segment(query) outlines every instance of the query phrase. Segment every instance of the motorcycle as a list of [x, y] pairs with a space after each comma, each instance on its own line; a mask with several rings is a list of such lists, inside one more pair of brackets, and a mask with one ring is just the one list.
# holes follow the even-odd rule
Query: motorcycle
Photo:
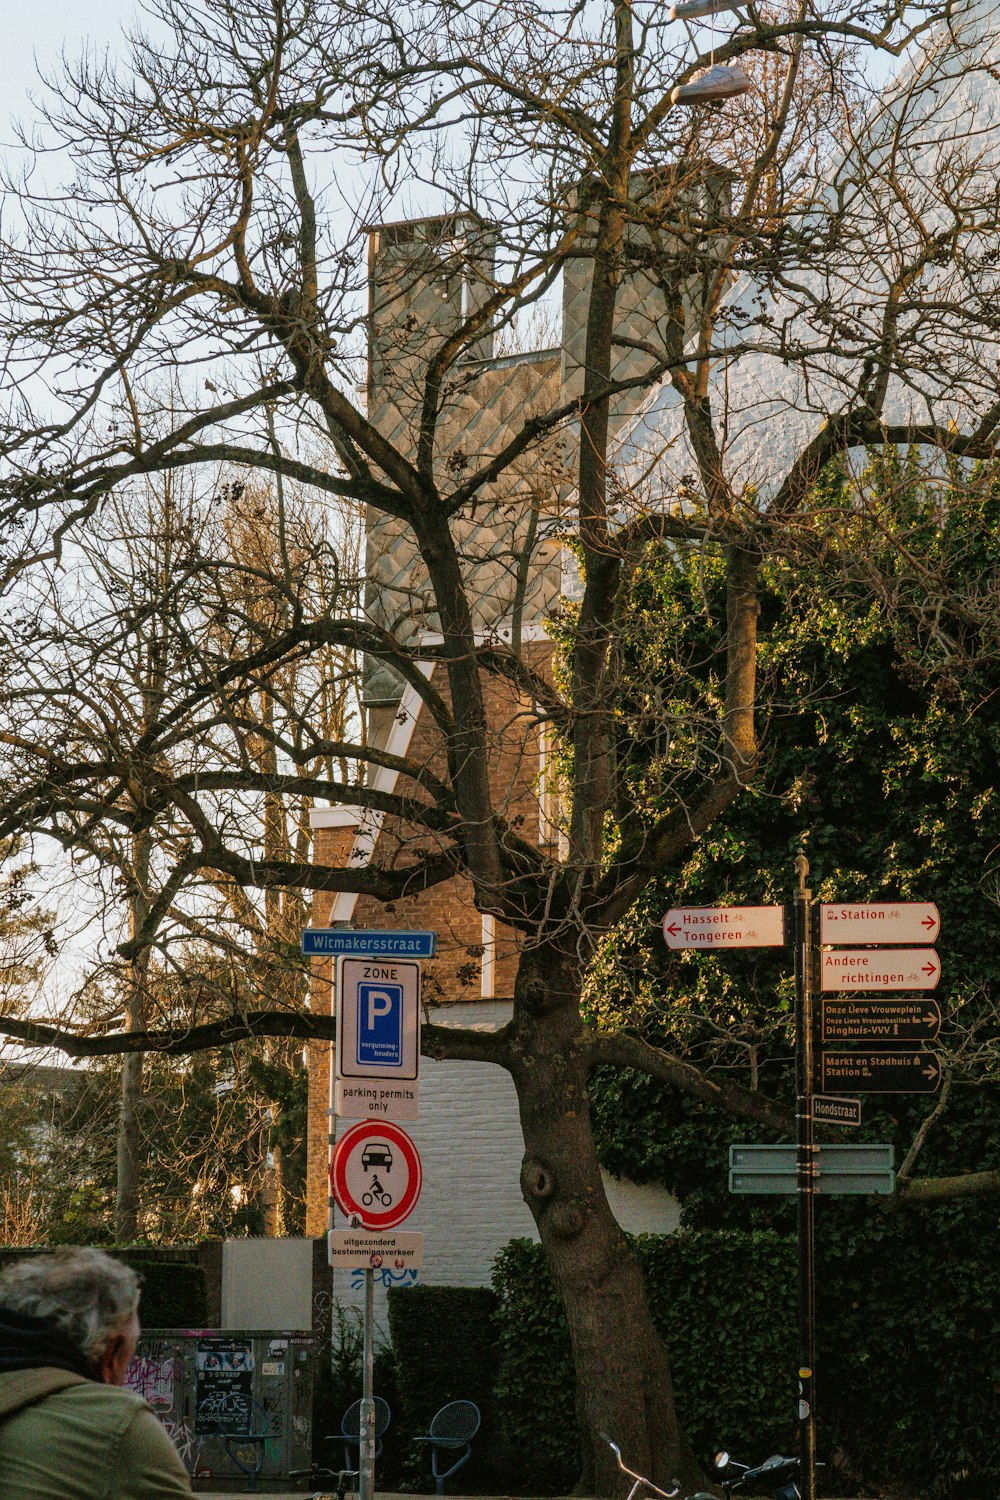
[[[775, 1454], [756, 1467], [740, 1463], [732, 1459], [727, 1451], [722, 1450], [715, 1455], [715, 1468], [720, 1471], [723, 1490], [727, 1500], [732, 1500], [733, 1491], [759, 1480], [764, 1480], [773, 1500], [801, 1500], [801, 1493], [797, 1480], [800, 1458]], [[672, 1491], [664, 1491], [647, 1478], [625, 1465], [619, 1446], [605, 1434], [601, 1434], [615, 1455], [619, 1469], [633, 1481], [627, 1500], [636, 1500], [643, 1488], [661, 1500], [673, 1500], [680, 1495], [680, 1484], [675, 1480]], [[714, 1495], [704, 1491], [700, 1491], [686, 1497], [685, 1500], [718, 1500]]]
[[743, 1464], [731, 1459], [728, 1452], [721, 1450], [715, 1457], [715, 1468], [721, 1472], [723, 1489], [727, 1500], [731, 1500], [733, 1491], [761, 1480], [774, 1500], [801, 1500], [801, 1493], [798, 1482], [798, 1471], [800, 1467], [800, 1458], [778, 1454], [773, 1454], [756, 1467]]

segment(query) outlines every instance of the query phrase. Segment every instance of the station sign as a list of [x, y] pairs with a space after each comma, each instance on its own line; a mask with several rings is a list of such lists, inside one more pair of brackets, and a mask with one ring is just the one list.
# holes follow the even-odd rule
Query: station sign
[[436, 932], [420, 931], [337, 928], [305, 928], [301, 934], [301, 950], [304, 956], [319, 957], [364, 956], [409, 958], [416, 959], [433, 957], [436, 951]]
[[819, 1083], [822, 1093], [844, 1089], [854, 1092], [884, 1094], [895, 1093], [918, 1094], [935, 1093], [940, 1086], [942, 1076], [940, 1062], [936, 1053], [920, 1048], [910, 1050], [900, 1049], [859, 1052], [840, 1052], [824, 1051], [819, 1053]]
[[328, 1257], [331, 1267], [350, 1270], [359, 1268], [400, 1272], [421, 1269], [423, 1264], [424, 1234], [415, 1232], [398, 1230], [376, 1233], [360, 1229], [346, 1229], [328, 1231]]
[[671, 908], [663, 919], [663, 935], [669, 949], [733, 949], [784, 945], [784, 907], [780, 905], [763, 906], [715, 906]]
[[940, 916], [936, 905], [929, 903], [884, 902], [867, 904], [833, 903], [819, 905], [819, 940], [821, 944], [854, 943], [934, 943], [940, 931]]
[[377, 1116], [409, 1120], [418, 1118], [418, 1079], [420, 1059], [421, 966], [418, 961], [372, 957], [341, 957], [337, 964], [336, 1114], [350, 1118]]
[[864, 990], [888, 991], [913, 989], [926, 991], [936, 989], [941, 975], [940, 960], [935, 950], [931, 949], [852, 949], [824, 950], [819, 953], [820, 989], [825, 992]]
[[821, 1001], [821, 1033], [823, 1042], [847, 1043], [852, 1042], [895, 1044], [904, 1041], [931, 1042], [937, 1037], [941, 1023], [941, 1013], [936, 999], [921, 997], [875, 1000], [837, 999], [824, 996]]
[[336, 1202], [346, 1216], [366, 1230], [377, 1232], [395, 1228], [409, 1216], [418, 1200], [422, 1183], [422, 1166], [415, 1143], [402, 1128], [387, 1120], [366, 1120], [350, 1127], [336, 1143], [330, 1167], [331, 1188]]

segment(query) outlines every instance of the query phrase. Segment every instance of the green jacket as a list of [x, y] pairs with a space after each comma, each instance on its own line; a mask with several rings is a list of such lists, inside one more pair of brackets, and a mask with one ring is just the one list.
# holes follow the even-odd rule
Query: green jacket
[[190, 1480], [166, 1431], [144, 1399], [126, 1388], [101, 1384], [56, 1368], [38, 1368], [0, 1374], [0, 1495], [5, 1500], [174, 1500], [192, 1495]]

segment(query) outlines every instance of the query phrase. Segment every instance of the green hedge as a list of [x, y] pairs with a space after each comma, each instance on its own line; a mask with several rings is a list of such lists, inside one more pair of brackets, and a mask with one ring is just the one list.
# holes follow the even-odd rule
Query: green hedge
[[[1000, 1359], [996, 1333], [1000, 1308], [1000, 1264], [991, 1239], [972, 1246], [941, 1222], [923, 1222], [920, 1236], [908, 1216], [896, 1214], [826, 1247], [817, 1265], [819, 1450], [839, 1495], [882, 1485], [901, 1495], [1000, 1494], [1000, 1426], [996, 1420]], [[795, 1241], [772, 1230], [686, 1231], [670, 1237], [640, 1237], [633, 1243], [645, 1273], [652, 1315], [669, 1348], [679, 1416], [699, 1458], [706, 1464], [719, 1446], [754, 1460], [795, 1445]], [[496, 1388], [501, 1449], [510, 1464], [522, 1457], [539, 1489], [564, 1494], [578, 1478], [579, 1460], [569, 1336], [540, 1246], [515, 1239], [494, 1263], [500, 1372]], [[979, 1487], [963, 1488], [965, 1474]]]
[[[724, 1442], [736, 1452], [767, 1453], [795, 1440], [789, 1417], [793, 1411], [795, 1342], [792, 1247], [783, 1237], [763, 1231], [640, 1237], [634, 1244], [645, 1274], [652, 1315], [669, 1348], [679, 1416], [698, 1455], [708, 1457]], [[510, 1464], [519, 1453], [530, 1455], [531, 1473], [545, 1490], [566, 1493], [578, 1476], [580, 1461], [574, 1406], [574, 1382], [568, 1330], [539, 1245], [515, 1239], [496, 1258], [493, 1284], [498, 1296], [498, 1340], [501, 1364], [497, 1388], [502, 1450]]]
[[139, 1276], [141, 1284], [139, 1315], [142, 1327], [161, 1329], [203, 1329], [208, 1323], [208, 1302], [205, 1273], [198, 1264], [179, 1261], [158, 1261], [130, 1256], [126, 1250], [119, 1257], [130, 1264]]
[[[144, 1247], [138, 1252], [122, 1249], [101, 1247], [106, 1253], [131, 1265], [140, 1278], [141, 1288], [139, 1315], [142, 1328], [202, 1328], [207, 1324], [208, 1304], [206, 1280], [203, 1269], [196, 1263], [173, 1258], [157, 1260], [149, 1249]], [[26, 1249], [0, 1248], [0, 1271], [6, 1265], [33, 1255], [52, 1253], [46, 1246]]]
[[473, 1445], [473, 1456], [454, 1481], [465, 1494], [488, 1486], [495, 1475], [495, 1427], [498, 1360], [494, 1322], [498, 1300], [490, 1288], [459, 1288], [427, 1285], [389, 1289], [387, 1300], [400, 1410], [393, 1417], [403, 1448], [412, 1451], [404, 1470], [404, 1480], [427, 1490], [431, 1456], [425, 1445], [412, 1445], [413, 1435], [426, 1433], [433, 1415], [447, 1402], [463, 1398], [475, 1402], [482, 1415], [482, 1425]]

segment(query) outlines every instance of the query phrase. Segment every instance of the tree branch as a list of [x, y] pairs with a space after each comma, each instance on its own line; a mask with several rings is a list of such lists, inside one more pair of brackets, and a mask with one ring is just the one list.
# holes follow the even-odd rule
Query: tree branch
[[[171, 1027], [160, 1030], [119, 1032], [91, 1035], [58, 1025], [0, 1017], [0, 1033], [14, 1038], [29, 1047], [54, 1048], [76, 1058], [107, 1057], [151, 1052], [171, 1056], [186, 1055], [261, 1037], [277, 1037], [316, 1041], [335, 1041], [336, 1017], [301, 1011], [260, 1010], [187, 1027]], [[493, 1063], [506, 1068], [509, 1064], [508, 1027], [494, 1032], [431, 1024], [422, 1027], [422, 1054], [436, 1060], [462, 1060]]]
[[592, 1039], [592, 1059], [594, 1064], [606, 1064], [630, 1068], [666, 1083], [688, 1097], [721, 1109], [735, 1117], [766, 1126], [786, 1138], [795, 1138], [795, 1112], [761, 1095], [728, 1080], [718, 1081], [709, 1077], [693, 1064], [658, 1049], [631, 1033], [620, 1032], [614, 1034], [600, 1033]]

